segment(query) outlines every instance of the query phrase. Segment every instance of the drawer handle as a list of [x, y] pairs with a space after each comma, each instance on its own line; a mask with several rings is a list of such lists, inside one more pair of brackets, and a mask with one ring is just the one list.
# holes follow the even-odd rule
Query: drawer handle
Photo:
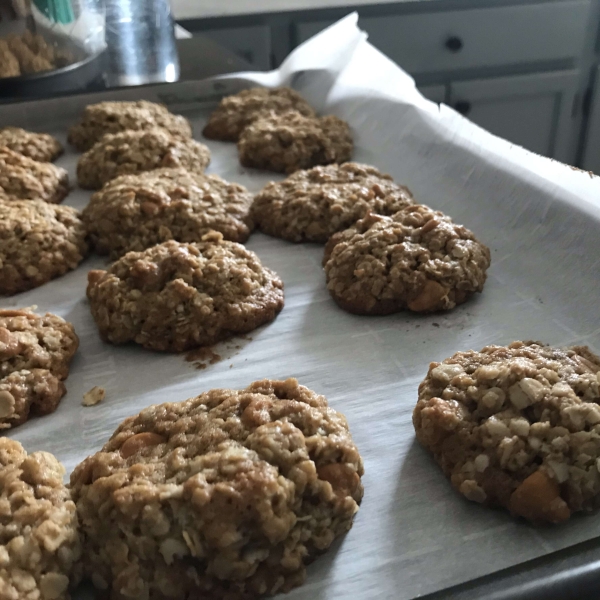
[[455, 104], [455, 109], [461, 114], [465, 116], [469, 114], [471, 110], [472, 106], [470, 102], [466, 101], [457, 101]]
[[460, 51], [464, 46], [463, 42], [461, 38], [456, 36], [450, 36], [446, 41], [445, 45], [447, 49], [451, 52], [456, 53]]

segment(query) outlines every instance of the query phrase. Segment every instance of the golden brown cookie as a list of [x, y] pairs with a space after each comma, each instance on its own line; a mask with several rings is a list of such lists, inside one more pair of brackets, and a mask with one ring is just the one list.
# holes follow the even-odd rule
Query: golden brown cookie
[[479, 351], [458, 352], [441, 363], [431, 362], [427, 376], [419, 387], [419, 398], [413, 416], [417, 438], [433, 455], [454, 487], [469, 500], [492, 506], [505, 507], [515, 515], [537, 522], [562, 522], [574, 512], [592, 510], [600, 506], [600, 389], [600, 359], [586, 347], [557, 348], [534, 342], [515, 342], [507, 346], [488, 346]]
[[215, 111], [211, 114], [203, 132], [204, 137], [217, 140], [237, 142], [244, 128], [257, 119], [272, 113], [279, 114], [294, 110], [305, 116], [315, 117], [315, 113], [305, 100], [295, 91], [290, 88], [284, 87], [275, 89], [261, 88], [252, 88], [223, 98]]
[[37, 287], [74, 269], [88, 253], [85, 227], [76, 209], [66, 206], [57, 206], [38, 200], [16, 200], [0, 198], [0, 294], [11, 295]]
[[315, 167], [314, 169], [297, 171], [282, 182], [270, 182], [254, 199], [252, 213], [258, 227], [267, 234], [294, 242], [304, 241], [325, 243], [335, 233], [349, 227], [370, 212], [378, 214], [391, 215], [414, 202], [411, 193], [406, 187], [396, 184], [390, 176], [383, 174], [374, 167], [355, 163]]
[[252, 195], [241, 185], [227, 182], [216, 175], [205, 175], [189, 172], [184, 169], [160, 169], [136, 175], [122, 176], [112, 181], [92, 196], [91, 201], [82, 213], [92, 242], [97, 252], [116, 258], [129, 251], [139, 251], [171, 239], [181, 242], [192, 242], [201, 240], [202, 236], [212, 230], [221, 232], [226, 240], [244, 243], [254, 227], [250, 214]]
[[30, 199], [41, 200], [51, 203], [60, 203], [68, 194], [70, 190], [67, 170], [47, 162], [39, 162], [11, 150], [5, 146], [0, 146], [0, 188], [9, 196], [20, 199]]
[[63, 482], [65, 468], [52, 454], [38, 451], [28, 455], [20, 443], [1, 436], [0, 441], [0, 503], [3, 521], [0, 531], [0, 597], [4, 600], [69, 600], [69, 587], [78, 584], [81, 549], [76, 508], [69, 491]]
[[490, 262], [490, 250], [475, 238], [472, 232], [461, 225], [457, 225], [448, 217], [423, 205], [413, 205], [401, 210], [392, 217], [369, 215], [350, 228], [332, 236], [326, 246], [323, 262], [329, 292], [338, 305], [351, 313], [369, 315], [384, 315], [407, 309], [423, 313], [451, 309], [464, 302], [476, 292], [482, 292]]
[[54, 160], [63, 153], [64, 149], [58, 140], [51, 135], [47, 134], [30, 132], [18, 127], [5, 127], [0, 130], [0, 146], [4, 146], [13, 151], [39, 162], [50, 162]]
[[176, 137], [191, 138], [192, 132], [190, 124], [184, 117], [170, 113], [164, 105], [143, 100], [138, 101], [115, 101], [103, 102], [87, 106], [83, 112], [80, 122], [70, 128], [68, 134], [68, 142], [80, 151], [87, 151], [106, 134], [113, 134], [128, 130], [146, 130], [158, 127], [164, 129]]
[[209, 345], [236, 334], [247, 333], [273, 320], [284, 306], [283, 283], [275, 273], [262, 265], [256, 254], [237, 243], [225, 241], [220, 233], [212, 232], [203, 236], [202, 241], [192, 244], [169, 241], [140, 252], [129, 252], [105, 270], [97, 270], [89, 272], [87, 293], [92, 313], [103, 339], [116, 344], [135, 342], [148, 349], [179, 352], [200, 346]]
[[285, 381], [259, 380], [243, 390], [215, 389], [183, 402], [155, 405], [124, 421], [101, 450], [84, 461], [72, 473], [71, 484], [81, 524], [85, 550], [84, 567], [95, 585], [116, 598], [164, 598], [183, 600], [191, 598], [223, 598], [239, 600], [286, 592], [304, 582], [307, 564], [330, 547], [333, 541], [350, 529], [362, 497], [363, 462], [352, 440], [345, 417], [329, 407], [326, 398], [289, 379]]
[[347, 162], [351, 159], [353, 148], [352, 136], [348, 124], [335, 116], [315, 117], [307, 117], [295, 111], [282, 114], [271, 113], [254, 121], [244, 129], [238, 142], [238, 149], [240, 161], [243, 166], [290, 174], [300, 169], [308, 169], [318, 165]]
[[77, 167], [77, 176], [80, 187], [87, 189], [98, 189], [111, 180], [121, 175], [130, 175], [167, 167], [173, 168], [182, 167], [191, 172], [202, 173], [210, 162], [210, 150], [203, 144], [191, 139], [175, 137], [163, 129], [156, 128], [148, 130], [129, 130], [114, 134], [107, 134], [89, 150], [80, 157]]
[[0, 309], [0, 430], [17, 426], [26, 421], [30, 415], [45, 415], [53, 412], [66, 392], [64, 381], [68, 376], [70, 362], [78, 347], [78, 339], [72, 325], [56, 315], [48, 313], [42, 316], [34, 313], [28, 309]]

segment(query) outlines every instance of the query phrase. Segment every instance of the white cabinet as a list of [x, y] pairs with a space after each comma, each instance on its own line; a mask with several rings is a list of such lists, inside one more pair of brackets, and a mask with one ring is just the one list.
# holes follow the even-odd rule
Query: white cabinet
[[576, 141], [573, 134], [573, 106], [578, 87], [579, 73], [575, 70], [466, 81], [450, 83], [449, 104], [480, 126], [501, 137], [535, 152], [572, 164], [576, 157]]
[[582, 162], [582, 168], [600, 175], [600, 66], [596, 70], [594, 91], [591, 97], [590, 114], [585, 139], [584, 152]]
[[267, 26], [252, 26], [250, 27], [239, 27], [220, 29], [209, 29], [202, 31], [202, 35], [210, 38], [239, 55], [259, 70], [269, 70], [271, 67], [271, 29]]

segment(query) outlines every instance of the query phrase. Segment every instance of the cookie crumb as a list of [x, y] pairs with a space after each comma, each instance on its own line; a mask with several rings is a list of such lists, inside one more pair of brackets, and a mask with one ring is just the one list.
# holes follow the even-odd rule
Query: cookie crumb
[[215, 352], [209, 347], [201, 347], [187, 352], [185, 358], [186, 362], [192, 363], [195, 368], [199, 370], [203, 370], [209, 366], [220, 362], [222, 359], [221, 355]]
[[95, 386], [84, 394], [82, 404], [84, 406], [92, 406], [96, 405], [104, 400], [105, 396], [105, 389], [99, 386]]

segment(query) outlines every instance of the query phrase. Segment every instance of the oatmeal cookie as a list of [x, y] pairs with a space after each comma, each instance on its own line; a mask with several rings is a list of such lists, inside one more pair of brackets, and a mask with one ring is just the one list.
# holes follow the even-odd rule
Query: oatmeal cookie
[[21, 75], [21, 71], [18, 59], [11, 51], [6, 40], [0, 39], [0, 78], [17, 77]]
[[267, 234], [294, 242], [310, 241], [324, 243], [335, 233], [349, 227], [369, 212], [391, 215], [414, 202], [409, 189], [394, 183], [390, 175], [385, 175], [373, 167], [355, 163], [345, 163], [298, 171], [283, 181], [269, 183], [255, 198], [252, 209], [252, 213], [258, 227]]
[[131, 102], [121, 101], [103, 102], [87, 106], [84, 111], [80, 122], [69, 129], [67, 141], [80, 151], [87, 151], [106, 134], [113, 134], [128, 130], [147, 130], [159, 127], [167, 131], [176, 137], [187, 139], [191, 138], [192, 130], [189, 122], [183, 116], [171, 114], [165, 106], [144, 100]]
[[5, 146], [0, 146], [0, 187], [6, 194], [15, 198], [26, 199], [37, 199], [52, 203], [59, 203], [69, 194], [69, 183], [67, 170], [49, 163], [39, 162], [12, 150]]
[[216, 110], [211, 114], [203, 132], [204, 137], [212, 139], [237, 142], [243, 130], [252, 122], [271, 113], [279, 114], [294, 110], [305, 116], [314, 117], [315, 113], [305, 100], [293, 89], [285, 87], [276, 89], [260, 88], [248, 89], [222, 99]]
[[54, 160], [63, 153], [64, 149], [58, 140], [51, 135], [47, 134], [30, 132], [18, 127], [5, 127], [0, 130], [0, 145], [8, 148], [13, 151], [39, 162], [50, 162]]
[[75, 268], [87, 254], [88, 250], [85, 227], [77, 211], [71, 207], [54, 205], [38, 200], [4, 200], [0, 198], [0, 294], [11, 295], [37, 287]]
[[76, 507], [63, 480], [65, 468], [52, 454], [45, 452], [35, 452], [28, 455], [19, 442], [2, 437], [0, 441], [0, 505], [2, 509], [2, 519], [0, 527], [0, 597], [4, 600], [69, 600], [68, 588], [77, 584], [79, 579], [81, 548]]
[[87, 291], [92, 313], [103, 339], [116, 344], [135, 342], [149, 349], [177, 352], [200, 346], [213, 344], [232, 335], [249, 332], [273, 320], [284, 306], [283, 284], [276, 274], [262, 265], [257, 256], [240, 244], [224, 241], [220, 232], [209, 232], [199, 243], [189, 244], [169, 241], [140, 252], [130, 252], [114, 263], [106, 270], [94, 270], [89, 273]]
[[174, 600], [201, 598], [239, 600], [286, 592], [304, 582], [307, 564], [329, 548], [334, 539], [350, 530], [362, 496], [363, 462], [352, 440], [345, 417], [329, 407], [326, 399], [290, 379], [283, 381], [259, 380], [244, 390], [215, 389], [183, 402], [155, 405], [124, 421], [101, 451], [83, 461], [72, 473], [71, 484], [81, 525], [85, 556], [84, 568], [98, 588], [110, 590], [111, 597], [137, 600], [168, 597]]
[[451, 309], [467, 300], [473, 293], [482, 291], [490, 261], [490, 252], [468, 229], [455, 223], [448, 217], [423, 205], [413, 205], [401, 210], [392, 217], [369, 215], [350, 228], [333, 236], [327, 244], [323, 261], [329, 292], [338, 305], [351, 313], [378, 315], [390, 314], [405, 309], [417, 312], [428, 312]]
[[87, 189], [99, 189], [106, 183], [118, 176], [145, 172], [166, 167], [181, 167], [192, 172], [203, 173], [210, 161], [210, 151], [205, 145], [194, 140], [174, 137], [163, 129], [156, 128], [149, 130], [129, 130], [114, 134], [107, 134], [79, 159], [77, 167], [77, 176], [80, 187]]
[[221, 232], [225, 239], [241, 243], [247, 240], [253, 228], [253, 222], [250, 216], [252, 196], [242, 185], [227, 182], [216, 175], [203, 175], [189, 172], [184, 169], [160, 169], [136, 175], [122, 176], [110, 182], [100, 191], [94, 194], [82, 215], [92, 242], [98, 252], [116, 258], [129, 251], [141, 251], [152, 246], [171, 239], [181, 242], [191, 242], [200, 241], [203, 235], [212, 230]]
[[22, 74], [32, 74], [52, 70], [55, 65], [46, 56], [34, 52], [20, 37], [15, 35], [8, 38], [8, 45], [10, 50], [19, 61], [20, 69]]
[[351, 159], [353, 144], [351, 133], [348, 124], [335, 116], [315, 117], [307, 117], [295, 111], [282, 114], [271, 113], [256, 120], [243, 130], [238, 143], [239, 158], [243, 166], [291, 174], [300, 169], [308, 169], [318, 165], [347, 162]]
[[488, 505], [505, 507], [515, 515], [534, 521], [558, 522], [566, 520], [573, 512], [591, 510], [600, 506], [600, 359], [586, 347], [556, 348], [537, 343], [518, 341], [507, 346], [488, 346], [479, 351], [458, 352], [441, 363], [431, 363], [427, 376], [419, 387], [419, 398], [413, 416], [417, 439], [431, 452], [455, 488], [468, 499]]
[[78, 347], [78, 339], [72, 325], [56, 315], [48, 313], [42, 316], [34, 313], [27, 309], [0, 309], [0, 430], [17, 426], [26, 421], [30, 414], [45, 415], [55, 410], [66, 391], [63, 381], [68, 377], [70, 362]]

